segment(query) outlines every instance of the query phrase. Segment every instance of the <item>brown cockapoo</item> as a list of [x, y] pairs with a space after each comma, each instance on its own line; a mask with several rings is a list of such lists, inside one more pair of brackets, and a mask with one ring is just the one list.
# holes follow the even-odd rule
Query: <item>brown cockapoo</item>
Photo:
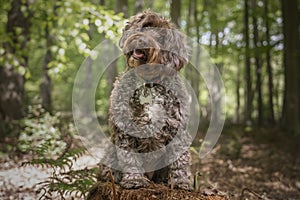
[[109, 180], [109, 170], [113, 174], [115, 182], [126, 188], [134, 188], [145, 187], [153, 181], [167, 183], [172, 187], [191, 190], [191, 176], [189, 163], [190, 159], [189, 146], [191, 142], [191, 137], [187, 131], [189, 114], [190, 97], [186, 90], [185, 85], [177, 73], [188, 61], [188, 54], [187, 47], [184, 41], [184, 36], [176, 29], [172, 23], [159, 14], [149, 11], [145, 11], [132, 17], [126, 26], [119, 44], [126, 58], [128, 68], [127, 72], [120, 76], [115, 83], [110, 100], [110, 106], [109, 119], [112, 145], [108, 147], [100, 165], [100, 180]]

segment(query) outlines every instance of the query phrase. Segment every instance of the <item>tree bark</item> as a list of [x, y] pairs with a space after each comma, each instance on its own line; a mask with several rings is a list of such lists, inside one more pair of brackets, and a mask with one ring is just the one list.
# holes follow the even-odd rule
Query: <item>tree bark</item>
[[252, 0], [252, 6], [253, 14], [252, 12], [253, 28], [253, 35], [254, 35], [253, 39], [255, 50], [255, 56], [256, 76], [256, 82], [257, 102], [257, 110], [258, 116], [257, 121], [258, 119], [258, 124], [260, 127], [263, 123], [263, 109], [262, 90], [262, 86], [261, 73], [262, 69], [261, 65], [261, 61], [258, 50], [259, 48], [259, 42], [258, 27], [256, 13], [257, 2], [256, 0]]
[[266, 32], [266, 43], [268, 50], [267, 48], [266, 57], [267, 68], [268, 80], [268, 103], [269, 109], [268, 120], [271, 125], [273, 125], [275, 122], [274, 110], [273, 93], [273, 72], [271, 62], [271, 55], [270, 36], [270, 29], [268, 15], [269, 11], [268, 6], [269, 6], [269, 2], [268, 0], [264, 0], [264, 13]]
[[[10, 43], [5, 43], [4, 47], [6, 54], [10, 54], [14, 55], [15, 59], [18, 63], [18, 66], [13, 66], [11, 63], [7, 62], [2, 66], [0, 66], [0, 121], [7, 120], [7, 121], [14, 120], [22, 118], [23, 114], [23, 109], [24, 87], [25, 81], [24, 74], [20, 74], [17, 70], [17, 68], [27, 68], [28, 64], [28, 55], [27, 44], [30, 39], [30, 17], [33, 15], [29, 9], [29, 4], [20, 0], [13, 0], [10, 9], [7, 14], [6, 34], [11, 38], [12, 42]], [[21, 9], [24, 5], [28, 12], [28, 15], [25, 16]], [[21, 30], [21, 33], [17, 33], [17, 29]], [[22, 39], [20, 42], [20, 37]], [[22, 52], [20, 56], [20, 51]]]
[[245, 51], [245, 78], [246, 84], [245, 95], [245, 124], [247, 125], [251, 125], [252, 123], [252, 86], [251, 71], [251, 67], [249, 51], [249, 7], [248, 0], [245, 0], [244, 3], [244, 31]]
[[[189, 37], [190, 33], [191, 24], [192, 18], [191, 20], [192, 12], [192, 3], [193, 5], [192, 1], [194, 0], [189, 0], [188, 9], [188, 13], [186, 21], [187, 21], [186, 32], [186, 33]], [[192, 69], [193, 65], [192, 67], [189, 62], [188, 64], [184, 70], [185, 70], [184, 73], [185, 71], [185, 76], [190, 82], [191, 84], [192, 82], [192, 78], [193, 80], [192, 74], [193, 76]], [[191, 46], [192, 50], [195, 50], [192, 48]], [[191, 45], [193, 44], [188, 44]], [[192, 53], [193, 55], [193, 52]]]
[[128, 18], [128, 13], [129, 15], [128, 10], [128, 0], [118, 0], [116, 4], [116, 8], [115, 9], [116, 13], [122, 12], [124, 13], [124, 17], [127, 18]]
[[148, 4], [147, 4], [149, 9], [153, 9], [153, 5], [154, 1], [152, 0], [148, 0]]
[[[108, 84], [108, 93], [111, 94], [111, 92], [113, 89], [113, 83], [114, 83], [116, 78], [118, 74], [118, 59], [117, 59], [113, 61], [107, 69], [106, 75]], [[116, 54], [117, 56], [118, 51], [119, 51], [117, 47], [115, 45], [112, 50], [115, 56]]]
[[45, 31], [46, 40], [46, 52], [42, 69], [42, 79], [41, 88], [42, 106], [43, 108], [48, 111], [51, 112], [52, 109], [50, 108], [52, 107], [51, 102], [51, 94], [52, 86], [51, 79], [48, 73], [48, 64], [51, 62], [52, 58], [51, 49], [50, 51], [51, 43], [51, 37], [49, 33], [49, 27], [47, 23]]
[[[50, 49], [53, 44], [53, 38], [54, 36], [50, 34], [49, 25], [49, 23], [52, 23], [54, 28], [56, 26], [56, 22], [55, 22], [54, 18], [50, 18], [50, 20], [46, 22], [45, 34], [46, 42], [46, 53], [44, 58], [44, 62], [42, 68], [42, 79], [41, 88], [42, 106], [46, 111], [51, 112], [52, 110], [52, 102], [51, 98], [52, 92], [52, 82], [48, 72], [49, 70], [48, 66], [50, 62], [51, 62], [53, 58], [52, 57], [51, 49]], [[57, 0], [55, 3], [52, 8], [54, 17], [57, 17], [57, 8], [58, 10], [57, 2], [61, 0]], [[47, 16], [47, 20], [48, 18], [50, 16]]]
[[[114, 83], [116, 78], [118, 74], [118, 59], [115, 59], [107, 69], [106, 74], [106, 79], [108, 83], [109, 89], [109, 96], [113, 88], [113, 83]], [[117, 1], [117, 3], [115, 9], [116, 13], [118, 13], [123, 12], [125, 17], [128, 17], [128, 0], [123, 0], [125, 1]], [[113, 54], [116, 55], [117, 55], [119, 50], [117, 49], [119, 48], [115, 47], [113, 49]]]
[[236, 91], [236, 97], [237, 101], [236, 108], [236, 112], [235, 116], [236, 114], [235, 120], [236, 118], [236, 123], [239, 124], [240, 122], [240, 97], [241, 99], [240, 95], [241, 79], [241, 69], [238, 65], [237, 68], [238, 66], [237, 72], [237, 76]]
[[[298, 43], [297, 47], [298, 45], [297, 58], [298, 58], [297, 61], [298, 67], [300, 64], [300, 53], [299, 49], [300, 45], [300, 0], [297, 1], [298, 5], [297, 3], [298, 13], [297, 17], [298, 27]], [[300, 92], [298, 92], [298, 98], [299, 112], [298, 110], [299, 114], [299, 119], [300, 117]], [[298, 91], [300, 88], [300, 78], [298, 78]], [[300, 72], [299, 68], [298, 70], [298, 74]]]
[[101, 6], [105, 6], [105, 0], [100, 0], [99, 3]]
[[[192, 66], [190, 63], [186, 66], [185, 71], [185, 75], [188, 80], [189, 80], [197, 98], [199, 98], [200, 92], [199, 88], [200, 82], [199, 78], [200, 76], [199, 72], [195, 68], [199, 69], [200, 61], [200, 55], [201, 51], [200, 46], [197, 42], [195, 47], [194, 45], [193, 47], [193, 43], [189, 44], [188, 44], [190, 49], [191, 48], [193, 52], [190, 53], [195, 56], [193, 62], [199, 66]], [[188, 10], [188, 14], [186, 20], [187, 21], [186, 32], [187, 35], [192, 37], [190, 31], [193, 22], [195, 23], [196, 31], [196, 37], [198, 42], [200, 39], [200, 35], [199, 31], [200, 21], [198, 17], [197, 1], [198, 0], [191, 0], [189, 1]]]
[[134, 13], [136, 14], [140, 12], [142, 12], [143, 9], [145, 4], [144, 0], [136, 0], [135, 2], [135, 6]]
[[170, 6], [170, 11], [171, 19], [175, 25], [179, 28], [181, 27], [181, 21], [180, 23], [181, 13], [181, 0], [169, 0], [171, 1]]
[[293, 0], [281, 0], [282, 9], [283, 23], [284, 45], [284, 58], [285, 80], [285, 90], [283, 110], [283, 128], [288, 132], [294, 134], [300, 134], [300, 114], [299, 101], [300, 103], [299, 94], [299, 71], [298, 67], [299, 45], [298, 47], [299, 41], [298, 18], [298, 5], [297, 1]]
[[[196, 24], [196, 30], [197, 42], [201, 41], [200, 40], [200, 30], [199, 32], [200, 22], [201, 22], [198, 17], [197, 0], [192, 0], [192, 6], [194, 13], [193, 11], [194, 16], [194, 20]], [[194, 75], [192, 83], [192, 85], [195, 91], [196, 97], [199, 98], [200, 94], [199, 86], [200, 82], [200, 76], [199, 72], [198, 72], [194, 69], [195, 72]], [[197, 45], [196, 54], [196, 62], [194, 63], [198, 64], [199, 63], [200, 65], [200, 58], [201, 50], [199, 45]], [[198, 68], [200, 67], [199, 65]]]

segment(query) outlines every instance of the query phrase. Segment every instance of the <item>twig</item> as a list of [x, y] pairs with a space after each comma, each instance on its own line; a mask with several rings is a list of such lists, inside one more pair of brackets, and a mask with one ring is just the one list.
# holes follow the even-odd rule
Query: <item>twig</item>
[[112, 174], [111, 170], [109, 170], [109, 173], [111, 180], [113, 192], [113, 199], [116, 200], [117, 200], [116, 191], [115, 183], [114, 182], [114, 178]]
[[168, 179], [170, 180], [170, 190], [168, 190], [168, 195], [167, 193], [168, 200], [170, 196], [170, 199], [173, 199], [173, 195], [174, 183], [172, 176], [172, 172], [171, 171], [168, 175]]
[[252, 194], [260, 199], [265, 200], [267, 199], [257, 193], [247, 188], [243, 188], [241, 193], [240, 200], [243, 200], [244, 195], [246, 191]]

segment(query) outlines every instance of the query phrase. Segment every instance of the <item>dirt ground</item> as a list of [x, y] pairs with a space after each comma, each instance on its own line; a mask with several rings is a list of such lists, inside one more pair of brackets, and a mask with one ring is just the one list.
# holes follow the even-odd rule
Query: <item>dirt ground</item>
[[232, 200], [258, 199], [271, 200], [300, 200], [300, 138], [291, 136], [289, 137], [282, 132], [275, 130], [265, 130], [245, 132], [238, 128], [225, 129], [218, 143], [212, 152], [203, 159], [198, 162], [195, 153], [193, 159], [194, 163], [192, 167], [194, 172], [199, 170], [200, 174], [200, 186], [199, 190], [204, 191], [208, 190], [226, 194]]
[[[194, 174], [198, 174], [199, 187], [197, 192], [207, 195], [219, 195], [234, 200], [254, 200], [258, 199], [269, 200], [300, 200], [300, 137], [288, 137], [283, 132], [279, 132], [275, 130], [265, 130], [245, 132], [240, 128], [226, 128], [220, 139], [212, 152], [202, 159], [198, 159], [197, 148], [192, 148], [192, 170]], [[21, 167], [21, 163], [29, 158], [25, 154], [22, 157], [11, 154], [0, 153], [0, 199], [38, 199], [40, 195], [37, 191], [38, 187], [38, 183], [46, 179], [51, 173], [51, 169], [46, 169], [36, 168], [31, 166]], [[88, 162], [91, 159], [87, 156], [83, 156], [82, 161], [85, 165], [94, 165], [96, 161]]]
[[189, 191], [177, 189], [172, 189], [165, 185], [159, 184], [151, 184], [148, 188], [133, 189], [135, 190], [129, 189], [124, 189], [117, 185], [113, 185], [110, 183], [104, 183], [98, 182], [89, 193], [87, 200], [117, 200], [115, 199], [122, 200], [169, 200], [174, 199], [183, 200], [181, 199], [188, 200], [227, 200], [228, 198], [222, 195], [210, 194], [205, 194], [201, 192], [193, 191]]

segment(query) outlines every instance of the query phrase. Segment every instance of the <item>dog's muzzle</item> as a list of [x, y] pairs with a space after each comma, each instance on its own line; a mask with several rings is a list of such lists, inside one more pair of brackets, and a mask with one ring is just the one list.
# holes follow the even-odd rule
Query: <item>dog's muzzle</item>
[[158, 43], [152, 37], [145, 33], [136, 33], [132, 35], [131, 35], [125, 40], [123, 49], [123, 53], [126, 55], [127, 59], [127, 63], [129, 67], [137, 67], [143, 64], [155, 63], [159, 63], [159, 55], [160, 47]]

